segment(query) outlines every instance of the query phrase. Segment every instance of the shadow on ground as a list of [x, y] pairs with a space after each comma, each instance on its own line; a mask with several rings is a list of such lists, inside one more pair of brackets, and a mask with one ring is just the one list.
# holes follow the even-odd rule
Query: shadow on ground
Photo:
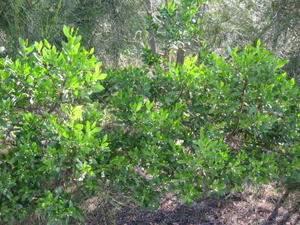
[[179, 204], [175, 196], [170, 195], [165, 198], [160, 207], [155, 211], [143, 211], [132, 205], [128, 205], [122, 208], [116, 215], [116, 220], [111, 220], [104, 211], [95, 210], [87, 214], [87, 220], [86, 225], [109, 225], [113, 224], [120, 225], [300, 225], [300, 192], [279, 191], [275, 191], [274, 187], [267, 186], [262, 189], [253, 189], [249, 188], [247, 191], [227, 197], [201, 199], [191, 206]]
[[204, 199], [191, 206], [183, 205], [179, 205], [172, 209], [172, 207], [168, 208], [161, 208], [156, 211], [152, 212], [148, 212], [124, 211], [120, 216], [119, 220], [117, 224], [130, 225], [152, 225], [156, 224], [175, 225], [198, 224], [204, 225], [223, 224], [219, 219], [221, 215], [221, 209], [228, 203], [223, 199]]

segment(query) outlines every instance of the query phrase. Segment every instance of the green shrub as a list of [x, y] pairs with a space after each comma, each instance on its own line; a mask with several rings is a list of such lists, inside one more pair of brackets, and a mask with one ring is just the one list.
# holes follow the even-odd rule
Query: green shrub
[[21, 39], [22, 51], [15, 61], [5, 58], [0, 60], [0, 111], [2, 116], [0, 120], [0, 163], [1, 167], [0, 186], [0, 220], [9, 223], [25, 220], [31, 215], [37, 214], [45, 218], [48, 223], [71, 223], [71, 219], [81, 219], [79, 204], [81, 199], [92, 195], [104, 183], [130, 195], [140, 205], [153, 208], [157, 206], [163, 193], [174, 192], [185, 202], [191, 202], [200, 196], [221, 195], [239, 187], [246, 182], [266, 183], [272, 181], [284, 181], [293, 185], [299, 183], [299, 87], [278, 70], [285, 64], [259, 45], [245, 48], [241, 51], [235, 49], [228, 61], [214, 54], [203, 57], [203, 63], [198, 66], [196, 58], [188, 58], [183, 66], [171, 65], [167, 73], [160, 61], [149, 63], [151, 67], [129, 68], [117, 71], [107, 70], [107, 77], [99, 71], [100, 64], [92, 54], [80, 46], [80, 38], [72, 29], [64, 28], [68, 42], [62, 44], [63, 50], [59, 52], [45, 40], [30, 47]]
[[65, 27], [64, 32], [68, 41], [62, 43], [63, 47], [61, 52], [45, 40], [28, 47], [26, 41], [20, 39], [21, 49], [20, 54], [15, 61], [6, 58], [0, 59], [0, 142], [2, 151], [8, 151], [8, 154], [0, 154], [1, 175], [0, 180], [0, 221], [11, 223], [26, 220], [30, 215], [37, 213], [45, 217], [49, 224], [67, 222], [71, 218], [81, 218], [75, 198], [79, 193], [90, 194], [96, 189], [102, 162], [109, 153], [105, 139], [100, 133], [103, 116], [89, 98], [91, 92], [101, 91], [103, 88], [98, 82], [106, 77], [99, 70], [100, 64], [92, 54], [80, 46], [80, 36], [76, 36], [74, 30]]
[[[129, 68], [119, 71], [108, 71], [108, 77], [104, 84], [107, 88], [106, 94], [97, 99], [104, 104], [111, 120], [106, 131], [110, 144], [111, 151], [119, 158], [118, 165], [128, 165], [132, 168], [144, 168], [149, 177], [134, 178], [132, 174], [127, 172], [122, 175], [122, 179], [117, 178], [124, 190], [136, 195], [139, 202], [155, 205], [157, 198], [165, 192], [174, 191], [186, 200], [191, 201], [196, 197], [214, 194], [223, 194], [248, 182], [265, 183], [273, 181], [295, 180], [299, 181], [297, 165], [299, 164], [299, 98], [299, 88], [293, 80], [287, 80], [285, 74], [280, 73], [280, 69], [285, 63], [266, 50], [258, 43], [257, 47], [248, 46], [241, 51], [235, 49], [231, 55], [231, 59], [227, 60], [214, 54], [206, 56], [203, 63], [197, 67], [197, 58], [188, 58], [183, 66], [171, 66], [169, 72], [164, 72], [163, 65], [152, 68]], [[131, 187], [125, 185], [128, 180], [135, 180]]]

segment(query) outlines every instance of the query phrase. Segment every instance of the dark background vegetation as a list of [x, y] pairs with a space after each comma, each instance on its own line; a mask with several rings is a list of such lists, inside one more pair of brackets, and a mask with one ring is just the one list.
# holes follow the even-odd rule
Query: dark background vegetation
[[[300, 17], [299, 13], [300, 3], [296, 0], [265, 0], [261, 1], [251, 0], [247, 1], [239, 0], [212, 0], [198, 4], [196, 19], [201, 19], [201, 24], [196, 28], [202, 31], [201, 34], [186, 36], [187, 41], [182, 33], [177, 37], [174, 32], [168, 35], [163, 35], [164, 30], [154, 31], [148, 24], [152, 22], [160, 26], [165, 25], [171, 21], [160, 17], [158, 7], [162, 8], [165, 3], [172, 2], [167, 0], [149, 0], [145, 1], [135, 0], [126, 0], [122, 1], [114, 0], [101, 0], [18, 0], [14, 1], [4, 0], [0, 4], [0, 45], [5, 46], [6, 50], [4, 54], [13, 55], [17, 50], [17, 41], [19, 37], [29, 40], [29, 43], [45, 39], [59, 46], [63, 38], [62, 29], [63, 25], [78, 27], [83, 39], [84, 46], [88, 48], [94, 47], [96, 54], [105, 65], [117, 67], [124, 66], [136, 61], [137, 56], [142, 54], [141, 47], [157, 45], [155, 51], [160, 54], [164, 54], [166, 50], [177, 51], [180, 46], [186, 51], [186, 55], [192, 54], [204, 43], [209, 50], [223, 55], [227, 54], [226, 49], [249, 44], [254, 44], [260, 39], [263, 45], [281, 58], [290, 60], [285, 69], [290, 76], [297, 77], [299, 73], [299, 56], [300, 52], [299, 35]], [[176, 27], [182, 27], [187, 25], [179, 24], [177, 19]]]

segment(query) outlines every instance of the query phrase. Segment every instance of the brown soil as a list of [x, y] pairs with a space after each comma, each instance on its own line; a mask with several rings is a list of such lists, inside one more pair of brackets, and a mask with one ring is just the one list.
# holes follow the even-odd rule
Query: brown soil
[[164, 198], [164, 200], [156, 211], [144, 211], [140, 210], [132, 204], [127, 205], [113, 213], [114, 209], [101, 210], [90, 202], [91, 208], [87, 214], [86, 225], [108, 225], [112, 224], [121, 225], [276, 225], [300, 225], [300, 191], [288, 191], [270, 185], [258, 188], [249, 187], [242, 193], [236, 193], [226, 197], [202, 199], [190, 206], [180, 204], [176, 199], [176, 197], [170, 194]]

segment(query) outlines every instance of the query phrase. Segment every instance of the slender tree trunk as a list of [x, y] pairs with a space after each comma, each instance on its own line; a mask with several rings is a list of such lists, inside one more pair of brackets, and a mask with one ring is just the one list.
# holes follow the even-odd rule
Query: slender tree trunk
[[115, 0], [111, 2], [112, 10], [113, 27], [112, 32], [113, 32], [112, 39], [113, 44], [112, 45], [113, 64], [114, 69], [119, 67], [120, 54], [121, 54], [119, 46], [121, 43], [122, 42], [121, 39], [120, 19], [119, 14], [117, 11], [117, 7], [116, 0]]
[[[170, 60], [170, 47], [167, 43], [164, 51], [164, 56], [169, 64]], [[169, 0], [164, 0], [165, 4], [166, 7], [169, 2]]]
[[[202, 20], [204, 17], [205, 11], [208, 10], [208, 5], [206, 2], [204, 3], [200, 6], [199, 6], [198, 10], [199, 10], [198, 20]], [[202, 60], [201, 56], [201, 52], [199, 51], [203, 50], [201, 48], [198, 52], [197, 56], [197, 60], [196, 64], [199, 66], [201, 64]], [[203, 30], [204, 29], [203, 24], [204, 23], [200, 23], [199, 28], [201, 30]], [[198, 47], [200, 43], [196, 43], [196, 44]]]
[[[149, 39], [149, 44], [152, 51], [152, 53], [157, 54], [157, 50], [155, 37], [153, 36], [151, 36]], [[154, 35], [152, 34], [151, 34], [150, 35]]]
[[200, 66], [200, 65], [202, 61], [201, 54], [200, 50], [197, 55], [197, 60], [196, 65], [199, 66]]
[[168, 64], [170, 61], [170, 51], [169, 46], [166, 46], [165, 50], [164, 51], [164, 57], [166, 60]]
[[[149, 44], [152, 51], [152, 53], [157, 54], [157, 47], [156, 43], [155, 34], [153, 30], [150, 30], [149, 33]], [[149, 17], [149, 19], [150, 17], [152, 21], [153, 19], [153, 8], [151, 0], [147, 0], [146, 2], [148, 10], [147, 9], [147, 13]]]
[[165, 48], [163, 57], [164, 57], [166, 61], [166, 65], [164, 65], [164, 70], [165, 72], [169, 72], [170, 71], [169, 69], [170, 57], [170, 53], [169, 46], [165, 46], [167, 47]]
[[185, 56], [185, 52], [183, 48], [184, 47], [179, 47], [177, 51], [176, 62], [176, 66], [183, 65], [184, 63]]
[[278, 7], [277, 5], [278, 9], [274, 12], [276, 12], [275, 16], [273, 20], [273, 25], [272, 44], [272, 51], [276, 53], [277, 49], [278, 40], [280, 37], [281, 33], [283, 33], [283, 31], [287, 29], [283, 26], [285, 26], [283, 21], [285, 21], [285, 15], [284, 10], [285, 12], [285, 6], [289, 4], [287, 0], [277, 1]]

